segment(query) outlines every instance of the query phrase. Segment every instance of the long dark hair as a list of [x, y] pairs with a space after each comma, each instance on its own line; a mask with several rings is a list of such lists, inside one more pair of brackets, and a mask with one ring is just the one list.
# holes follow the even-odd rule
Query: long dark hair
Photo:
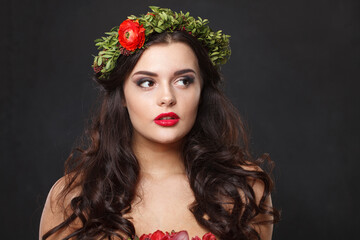
[[[266, 205], [265, 200], [273, 189], [273, 182], [265, 171], [245, 170], [244, 165], [258, 166], [268, 157], [253, 159], [249, 151], [248, 140], [244, 125], [235, 107], [227, 100], [221, 89], [222, 79], [218, 70], [209, 59], [207, 51], [196, 38], [184, 31], [169, 33], [153, 34], [145, 47], [161, 43], [182, 42], [191, 47], [197, 57], [204, 84], [201, 95], [196, 122], [183, 141], [182, 155], [190, 185], [196, 198], [190, 208], [198, 223], [222, 239], [259, 239], [259, 235], [253, 228], [254, 224], [270, 224], [277, 221], [279, 217], [278, 211]], [[82, 221], [82, 226], [64, 239], [74, 238], [79, 239], [108, 239], [125, 235], [131, 237], [135, 235], [134, 224], [123, 216], [131, 211], [131, 204], [135, 196], [139, 175], [140, 167], [131, 147], [132, 127], [127, 110], [123, 105], [123, 83], [133, 69], [144, 50], [138, 50], [135, 54], [128, 56], [120, 55], [116, 67], [107, 80], [94, 76], [102, 90], [102, 103], [87, 133], [89, 142], [76, 158], [71, 154], [65, 165], [66, 185], [58, 201], [63, 201], [67, 195], [75, 189], [81, 189], [64, 211], [67, 215], [65, 221], [52, 229], [43, 236], [43, 240], [56, 232], [67, 228], [75, 221]], [[262, 181], [265, 189], [259, 204], [256, 204], [255, 195], [249, 179]], [[268, 214], [274, 219], [267, 222], [255, 223], [254, 218], [259, 214]], [[231, 205], [231, 210], [224, 208], [225, 204]]]

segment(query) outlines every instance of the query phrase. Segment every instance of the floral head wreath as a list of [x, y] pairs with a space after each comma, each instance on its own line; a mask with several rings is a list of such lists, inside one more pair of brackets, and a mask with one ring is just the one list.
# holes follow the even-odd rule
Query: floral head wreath
[[112, 70], [115, 68], [117, 59], [121, 55], [127, 56], [133, 54], [139, 49], [144, 49], [151, 34], [156, 33], [180, 31], [185, 31], [197, 38], [208, 51], [209, 56], [212, 62], [215, 66], [225, 64], [231, 53], [229, 45], [229, 35], [223, 34], [221, 30], [216, 32], [212, 31], [208, 25], [209, 20], [200, 18], [196, 19], [187, 13], [179, 12], [174, 12], [170, 9], [149, 6], [152, 11], [138, 17], [131, 15], [117, 27], [112, 28], [110, 31], [105, 33], [107, 36], [95, 40], [99, 50], [99, 54], [94, 59], [93, 68], [95, 73], [99, 74], [99, 78], [104, 79], [108, 78]]

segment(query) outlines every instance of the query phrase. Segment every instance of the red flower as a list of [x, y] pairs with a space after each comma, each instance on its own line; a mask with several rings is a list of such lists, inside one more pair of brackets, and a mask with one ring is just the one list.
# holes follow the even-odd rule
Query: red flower
[[147, 240], [151, 239], [151, 234], [143, 234], [140, 238], [140, 240]]
[[157, 231], [151, 234], [152, 233], [148, 234], [143, 234], [140, 238], [140, 240], [164, 240], [171, 239], [166, 234], [159, 230], [157, 230]]
[[123, 47], [127, 50], [132, 51], [133, 51], [138, 48], [142, 47], [145, 41], [145, 28], [143, 28], [143, 25], [139, 25], [138, 21], [130, 20], [132, 19], [127, 19], [120, 24], [119, 30], [118, 32], [119, 36], [118, 38], [121, 45]]
[[[187, 232], [188, 231], [181, 231], [177, 232], [173, 231], [170, 233], [169, 232], [163, 233], [162, 231], [158, 230], [156, 232], [148, 234], [143, 234], [140, 238], [140, 240], [189, 240], [189, 236]], [[192, 238], [191, 240], [216, 240], [216, 237], [211, 233], [207, 233], [201, 238], [197, 236]]]
[[171, 235], [171, 239], [174, 240], [189, 240], [189, 237], [187, 231], [181, 231], [179, 232], [178, 232], [174, 234]]
[[151, 240], [161, 240], [165, 235], [166, 234], [159, 230], [155, 231], [151, 236]]
[[216, 238], [213, 234], [209, 232], [210, 233], [206, 233], [202, 238], [202, 240], [216, 240]]

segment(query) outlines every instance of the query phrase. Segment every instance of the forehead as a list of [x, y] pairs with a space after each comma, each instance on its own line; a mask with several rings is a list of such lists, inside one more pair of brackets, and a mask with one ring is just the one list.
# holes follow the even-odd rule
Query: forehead
[[144, 51], [142, 55], [135, 66], [132, 72], [140, 71], [143, 70], [155, 72], [159, 74], [165, 73], [172, 73], [181, 69], [189, 68], [194, 70], [195, 72], [199, 73], [199, 69], [197, 57], [191, 48], [187, 44], [179, 42], [173, 43], [162, 43], [153, 45]]

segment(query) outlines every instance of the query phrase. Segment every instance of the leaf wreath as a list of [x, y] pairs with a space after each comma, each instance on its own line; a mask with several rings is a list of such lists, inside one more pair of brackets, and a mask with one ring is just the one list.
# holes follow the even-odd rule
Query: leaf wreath
[[[197, 38], [208, 51], [209, 57], [215, 66], [225, 64], [230, 56], [231, 52], [229, 44], [229, 35], [223, 34], [221, 30], [214, 32], [208, 25], [209, 21], [200, 17], [196, 19], [189, 14], [188, 12], [184, 14], [182, 11], [178, 12], [174, 12], [170, 9], [153, 6], [149, 6], [152, 11], [139, 17], [132, 15], [127, 18], [137, 23], [141, 27], [145, 28], [145, 42], [139, 48], [144, 49], [151, 34], [166, 32], [185, 31]], [[115, 68], [117, 60], [120, 55], [130, 55], [136, 52], [137, 49], [130, 51], [126, 49], [126, 46], [122, 46], [119, 42], [119, 26], [112, 28], [109, 32], [105, 32], [106, 36], [95, 40], [96, 45], [100, 51], [94, 59], [93, 68], [96, 73], [99, 73], [99, 78], [108, 78], [112, 70]]]

